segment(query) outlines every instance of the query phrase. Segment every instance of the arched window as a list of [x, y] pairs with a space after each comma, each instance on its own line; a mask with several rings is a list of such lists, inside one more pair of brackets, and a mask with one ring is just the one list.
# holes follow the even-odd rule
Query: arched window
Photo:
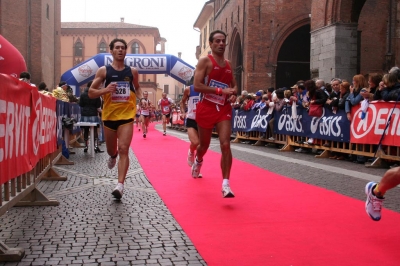
[[74, 49], [74, 55], [77, 56], [82, 56], [83, 54], [83, 46], [81, 42], [79, 41], [77, 42], [76, 43]]
[[107, 53], [107, 47], [106, 43], [102, 42], [101, 42], [99, 46], [98, 52], [101, 53]]
[[134, 54], [139, 54], [140, 52], [140, 48], [138, 43], [134, 42], [131, 47], [131, 53]]

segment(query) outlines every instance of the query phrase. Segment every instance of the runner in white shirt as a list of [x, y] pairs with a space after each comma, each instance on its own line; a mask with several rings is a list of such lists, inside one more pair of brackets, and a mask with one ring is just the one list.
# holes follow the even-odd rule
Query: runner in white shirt
[[[187, 129], [188, 135], [190, 142], [190, 147], [188, 153], [187, 162], [190, 167], [194, 164], [195, 152], [199, 143], [199, 139], [196, 118], [196, 106], [200, 99], [200, 93], [194, 91], [194, 86], [192, 85], [186, 87], [184, 91], [182, 99], [180, 105], [181, 115], [181, 119], [186, 120], [185, 123]], [[202, 178], [202, 174], [199, 174], [198, 178]], [[186, 108], [186, 101], [187, 103], [187, 112], [185, 112]]]

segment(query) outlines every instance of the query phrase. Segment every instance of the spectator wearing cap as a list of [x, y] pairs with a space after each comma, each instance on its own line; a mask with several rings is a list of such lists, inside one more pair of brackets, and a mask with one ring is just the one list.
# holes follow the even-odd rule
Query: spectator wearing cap
[[52, 95], [56, 98], [63, 101], [68, 102], [69, 102], [69, 98], [66, 91], [68, 87], [68, 85], [65, 81], [61, 81], [56, 89], [53, 90]]
[[256, 110], [254, 109], [259, 109], [260, 107], [261, 102], [262, 104], [262, 97], [263, 93], [262, 91], [258, 91], [255, 95], [255, 100], [253, 105], [252, 108], [252, 109]]
[[[250, 109], [255, 109], [253, 110], [260, 109], [264, 109], [266, 105], [266, 100], [265, 101], [264, 96], [266, 96], [265, 94], [263, 97], [263, 93], [262, 91], [258, 91], [256, 94], [253, 107]], [[268, 101], [268, 97], [266, 98]]]

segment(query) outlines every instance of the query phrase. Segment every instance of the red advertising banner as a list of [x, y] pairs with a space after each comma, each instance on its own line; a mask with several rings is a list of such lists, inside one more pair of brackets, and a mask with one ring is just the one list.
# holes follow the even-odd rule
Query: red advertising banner
[[0, 74], [0, 184], [3, 184], [19, 175], [29, 171], [35, 166], [39, 159], [56, 150], [56, 99], [50, 96], [46, 96], [39, 93], [36, 87], [32, 87], [26, 83], [5, 74]]
[[180, 112], [175, 111], [173, 112], [172, 113], [172, 124], [175, 125], [184, 125], [184, 121], [182, 120], [180, 116]]
[[352, 143], [369, 144], [378, 144], [384, 132], [391, 113], [392, 115], [389, 126], [386, 130], [382, 143], [382, 145], [393, 146], [400, 146], [400, 103], [398, 103], [394, 109], [395, 102], [389, 102], [377, 101], [369, 104], [365, 118], [361, 119], [362, 115], [361, 105], [353, 107], [352, 111], [353, 117], [350, 127], [350, 139]]

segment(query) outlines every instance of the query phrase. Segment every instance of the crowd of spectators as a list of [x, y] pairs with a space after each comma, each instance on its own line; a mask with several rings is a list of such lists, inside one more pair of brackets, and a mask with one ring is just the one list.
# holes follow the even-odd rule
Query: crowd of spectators
[[[268, 113], [272, 115], [274, 111], [279, 111], [289, 105], [296, 108], [291, 108], [293, 117], [297, 116], [296, 112], [297, 108], [302, 108], [308, 111], [310, 104], [317, 104], [329, 109], [334, 114], [339, 110], [345, 110], [348, 121], [351, 121], [351, 107], [357, 105], [361, 104], [361, 119], [364, 119], [366, 111], [370, 102], [379, 100], [388, 101], [397, 101], [400, 94], [400, 68], [394, 67], [386, 74], [373, 73], [365, 75], [360, 74], [356, 75], [350, 80], [343, 80], [339, 78], [333, 78], [330, 82], [326, 83], [321, 79], [315, 80], [300, 80], [289, 89], [286, 87], [276, 89], [270, 88], [250, 93], [244, 90], [238, 96], [236, 102], [232, 104], [234, 109], [246, 111], [268, 108]], [[297, 142], [303, 144], [310, 145], [310, 148], [301, 147], [295, 150], [297, 152], [309, 152], [313, 144], [317, 143], [329, 148], [331, 144], [327, 141], [323, 142], [309, 137], [306, 141], [300, 138]], [[271, 141], [275, 140], [273, 132], [274, 119], [272, 118], [269, 123], [267, 132], [261, 135], [261, 139], [271, 135], [268, 139]], [[364, 163], [368, 158], [361, 156], [353, 156], [349, 159], [359, 163]], [[341, 160], [345, 159], [344, 155], [335, 154], [329, 158]]]

